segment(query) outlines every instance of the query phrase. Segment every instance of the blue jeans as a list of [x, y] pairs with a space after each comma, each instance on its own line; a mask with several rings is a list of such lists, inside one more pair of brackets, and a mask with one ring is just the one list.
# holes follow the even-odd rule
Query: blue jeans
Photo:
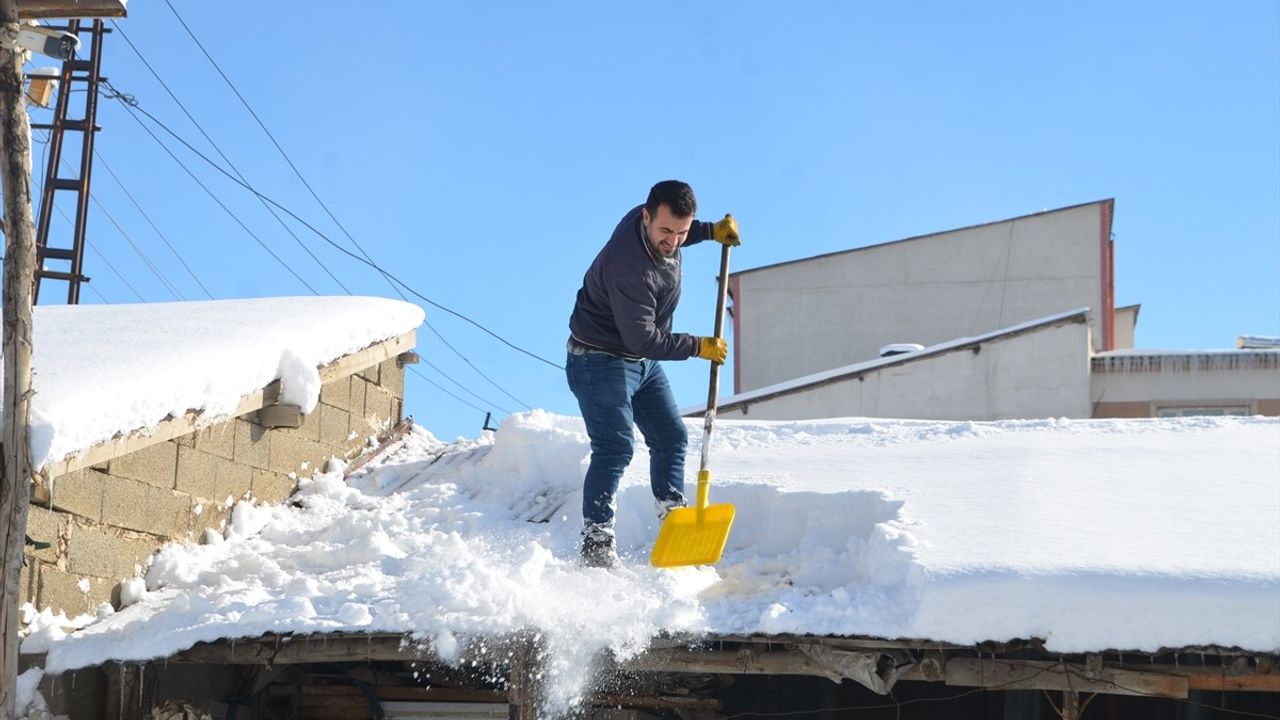
[[649, 448], [651, 489], [657, 500], [674, 504], [683, 504], [684, 463], [688, 442], [688, 434], [666, 376], [659, 363], [653, 360], [630, 360], [602, 352], [573, 353], [567, 354], [566, 373], [570, 389], [577, 398], [590, 440], [592, 454], [584, 482], [583, 513], [585, 526], [611, 530], [614, 519], [614, 499], [622, 475], [632, 458], [634, 445], [633, 422], [640, 430]]

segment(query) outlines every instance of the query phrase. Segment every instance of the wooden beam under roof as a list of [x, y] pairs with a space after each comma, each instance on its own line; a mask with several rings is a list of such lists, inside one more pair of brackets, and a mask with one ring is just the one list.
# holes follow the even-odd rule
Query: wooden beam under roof
[[19, 19], [24, 20], [72, 18], [122, 18], [127, 16], [126, 7], [126, 0], [17, 0]]

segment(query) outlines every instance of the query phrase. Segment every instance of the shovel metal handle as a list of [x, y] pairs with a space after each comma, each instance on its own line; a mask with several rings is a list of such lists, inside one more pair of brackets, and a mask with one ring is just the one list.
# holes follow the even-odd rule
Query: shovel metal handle
[[[719, 381], [720, 363], [711, 362], [708, 397], [704, 422], [704, 432], [702, 444], [699, 478], [698, 508], [705, 507], [707, 493], [705, 487], [709, 474], [711, 438], [716, 414]], [[730, 246], [722, 245], [716, 312], [714, 326], [714, 338], [723, 338], [725, 312], [727, 300]]]

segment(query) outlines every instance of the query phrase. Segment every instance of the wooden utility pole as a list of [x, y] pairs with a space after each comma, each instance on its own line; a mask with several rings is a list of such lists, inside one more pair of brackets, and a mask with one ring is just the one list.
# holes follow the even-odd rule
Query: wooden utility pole
[[[0, 487], [0, 536], [3, 542], [0, 566], [3, 591], [0, 618], [0, 720], [15, 718], [19, 617], [20, 575], [23, 559], [32, 472], [28, 437], [33, 339], [32, 308], [35, 261], [34, 229], [30, 190], [30, 130], [25, 108], [21, 52], [9, 47], [0, 47], [0, 158], [2, 182], [5, 247], [3, 266], [3, 433], [0, 437], [4, 459]], [[9, 30], [19, 20], [17, 0], [0, 0], [0, 29]]]

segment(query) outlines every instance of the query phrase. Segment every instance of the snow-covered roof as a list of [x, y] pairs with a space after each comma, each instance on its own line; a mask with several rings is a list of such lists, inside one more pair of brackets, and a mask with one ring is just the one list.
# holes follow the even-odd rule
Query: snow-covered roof
[[[972, 337], [963, 337], [932, 345], [916, 351], [896, 354], [855, 363], [803, 376], [761, 388], [733, 395], [718, 401], [718, 408], [725, 409], [771, 397], [789, 394], [842, 379], [853, 378], [870, 371], [917, 361], [921, 359], [969, 348], [975, 345], [1021, 334], [1068, 321], [1085, 322], [1090, 308], [1083, 307], [1066, 312], [1058, 313]], [[706, 403], [681, 409], [681, 413], [686, 416], [705, 413]]]
[[[640, 446], [620, 485], [617, 532], [625, 567], [615, 571], [581, 568], [576, 564], [581, 481], [590, 446], [581, 420], [537, 411], [509, 417], [496, 434], [446, 447], [421, 429], [345, 483], [341, 472], [317, 475], [285, 506], [236, 505], [226, 532], [202, 544], [168, 545], [125, 595], [136, 602], [65, 637], [49, 615], [31, 624], [23, 653], [44, 653], [49, 672], [119, 660], [167, 657], [200, 641], [278, 633], [404, 633], [445, 659], [457, 657], [467, 638], [536, 630], [546, 642], [548, 699], [565, 707], [581, 694], [594, 654], [610, 649], [620, 659], [636, 656], [662, 633], [679, 637], [802, 634], [911, 638], [960, 644], [1038, 638], [1050, 652], [1144, 651], [1199, 646], [1238, 647], [1255, 652], [1280, 653], [1280, 418], [1224, 418], [954, 422], [863, 419], [719, 422], [712, 451], [711, 502], [735, 504], [738, 514], [721, 564], [661, 571], [646, 564], [656, 530], [646, 451]], [[688, 423], [693, 448], [701, 441], [699, 426]], [[693, 488], [695, 467], [686, 467], [686, 487]]]
[[1096, 372], [1198, 371], [1223, 371], [1273, 369], [1280, 368], [1280, 348], [1268, 349], [1212, 349], [1190, 350], [1123, 349], [1096, 353], [1091, 359], [1091, 367]]
[[37, 306], [34, 310], [33, 396], [30, 423], [33, 467], [37, 468], [113, 438], [148, 433], [167, 419], [195, 413], [206, 423], [234, 414], [243, 397], [280, 379], [283, 400], [310, 410], [319, 393], [318, 367], [378, 342], [412, 332], [424, 319], [423, 309], [403, 301], [369, 297], [294, 297], [125, 305]]

